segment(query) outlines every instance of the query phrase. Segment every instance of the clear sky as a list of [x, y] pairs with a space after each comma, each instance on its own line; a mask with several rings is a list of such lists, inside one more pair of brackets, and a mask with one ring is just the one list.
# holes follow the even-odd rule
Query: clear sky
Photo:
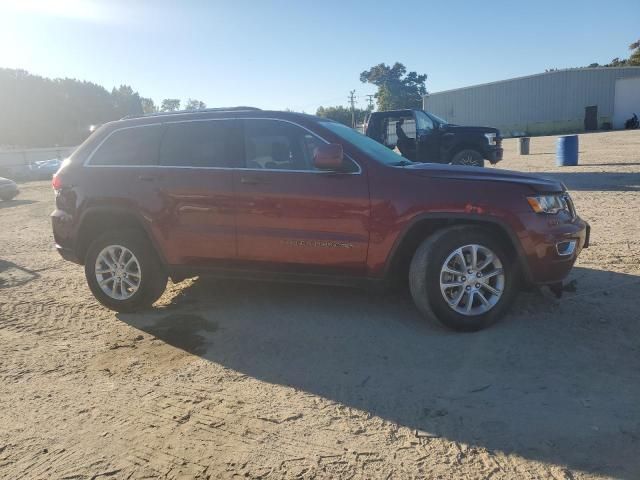
[[355, 88], [359, 107], [365, 107], [365, 95], [374, 92], [374, 87], [360, 83], [358, 74], [376, 64], [400, 61], [410, 70], [428, 74], [427, 89], [431, 92], [541, 72], [548, 68], [562, 68], [608, 62], [614, 57], [628, 57], [627, 45], [640, 38], [640, 0], [560, 0], [504, 1], [406, 0], [402, 1], [308, 0], [149, 1], [135, 0], [0, 0], [0, 67], [21, 68], [46, 77], [71, 77], [95, 82], [108, 88], [125, 83], [158, 103], [163, 98], [197, 98], [212, 106], [250, 105], [263, 108], [303, 110], [312, 114], [319, 105], [347, 104], [348, 92]]

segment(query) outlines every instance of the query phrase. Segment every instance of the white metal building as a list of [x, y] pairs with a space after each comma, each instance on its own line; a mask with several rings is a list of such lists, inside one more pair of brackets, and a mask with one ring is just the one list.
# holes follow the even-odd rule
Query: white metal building
[[437, 115], [452, 123], [462, 125], [489, 126], [499, 128], [504, 136], [511, 136], [520, 134], [535, 135], [576, 132], [612, 128], [623, 128], [625, 120], [635, 112], [640, 116], [640, 67], [601, 67], [560, 70], [429, 94], [423, 97], [424, 109]]

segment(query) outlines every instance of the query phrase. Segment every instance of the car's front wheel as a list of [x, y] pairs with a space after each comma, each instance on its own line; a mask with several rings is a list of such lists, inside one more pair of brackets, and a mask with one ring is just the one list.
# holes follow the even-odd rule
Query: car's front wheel
[[454, 155], [451, 160], [451, 164], [456, 165], [460, 165], [482, 167], [484, 166], [484, 159], [481, 153], [475, 150], [470, 149], [462, 150]]
[[416, 305], [425, 316], [435, 318], [447, 327], [462, 331], [475, 331], [488, 327], [502, 316], [515, 296], [516, 290], [516, 269], [510, 260], [503, 241], [489, 232], [475, 226], [456, 226], [439, 231], [424, 241], [416, 251], [410, 266], [410, 287], [412, 296]]
[[159, 261], [152, 246], [143, 234], [136, 230], [125, 230], [120, 232], [106, 232], [93, 241], [88, 249], [85, 261], [85, 273], [88, 284], [93, 294], [99, 302], [108, 308], [120, 312], [130, 312], [151, 306], [164, 292], [168, 278]]

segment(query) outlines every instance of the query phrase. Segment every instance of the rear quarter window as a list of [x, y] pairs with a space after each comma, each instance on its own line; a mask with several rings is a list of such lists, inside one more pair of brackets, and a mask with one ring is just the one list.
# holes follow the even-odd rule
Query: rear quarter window
[[138, 166], [157, 165], [158, 161], [159, 144], [163, 129], [161, 125], [151, 125], [149, 126], [140, 126], [124, 128], [113, 132], [108, 136], [93, 154], [89, 161], [89, 165], [116, 166]]

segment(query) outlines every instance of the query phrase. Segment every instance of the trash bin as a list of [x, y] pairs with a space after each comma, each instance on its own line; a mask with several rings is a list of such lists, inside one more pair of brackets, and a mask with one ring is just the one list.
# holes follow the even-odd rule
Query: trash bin
[[578, 165], [578, 148], [579, 144], [577, 135], [570, 135], [568, 136], [562, 136], [557, 139], [556, 152], [556, 166], [574, 166]]
[[530, 138], [528, 137], [523, 137], [519, 138], [519, 154], [522, 155], [528, 155], [529, 153]]

